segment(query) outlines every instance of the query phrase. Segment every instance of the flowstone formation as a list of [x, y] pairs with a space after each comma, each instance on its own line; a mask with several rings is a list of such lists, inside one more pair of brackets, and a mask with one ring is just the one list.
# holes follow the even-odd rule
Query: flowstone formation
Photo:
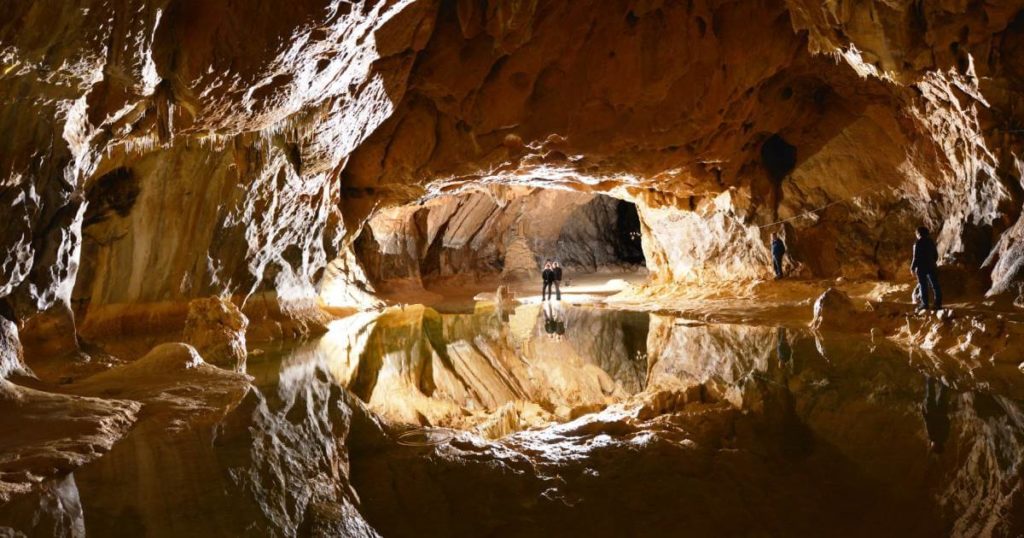
[[[375, 535], [540, 533], [637, 534], [664, 532], [818, 535], [834, 521], [837, 534], [1016, 535], [1022, 532], [1020, 349], [1024, 323], [1024, 0], [956, 1], [494, 0], [0, 0], [0, 407], [0, 531], [37, 535]], [[453, 318], [419, 306], [379, 313], [390, 291], [429, 288], [433, 281], [460, 275], [536, 283], [539, 262], [552, 255], [577, 272], [646, 268], [649, 280], [598, 307], [549, 313], [532, 306]], [[910, 316], [909, 245], [921, 224], [937, 239], [947, 312]], [[442, 447], [407, 447], [396, 442], [405, 428], [459, 428]], [[772, 283], [767, 238], [773, 231], [785, 238], [787, 282]], [[609, 306], [657, 312], [633, 340], [630, 314], [607, 312]]]

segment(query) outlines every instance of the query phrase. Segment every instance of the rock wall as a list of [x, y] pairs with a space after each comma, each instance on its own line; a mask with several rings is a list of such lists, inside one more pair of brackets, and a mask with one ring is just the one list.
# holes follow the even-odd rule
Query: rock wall
[[346, 157], [389, 113], [401, 97], [412, 54], [430, 33], [433, 7], [429, 3], [379, 2], [355, 7], [345, 1], [313, 0], [292, 3], [258, 2], [237, 10], [229, 2], [116, 1], [69, 4], [57, 1], [5, 3], [0, 42], [3, 145], [0, 160], [0, 203], [9, 210], [0, 226], [0, 243], [4, 244], [0, 291], [23, 317], [75, 298], [79, 317], [115, 318], [117, 305], [170, 302], [184, 305], [190, 298], [235, 293], [243, 298], [258, 290], [272, 291], [283, 303], [313, 296], [317, 274], [338, 253], [344, 231], [337, 174]]
[[[466, 1], [441, 5], [434, 32], [410, 76], [409, 90], [393, 115], [354, 153], [342, 176], [346, 185], [389, 190], [413, 183], [430, 190], [456, 191], [479, 181], [567, 186], [587, 191], [624, 191], [641, 206], [679, 214], [684, 226], [650, 225], [664, 251], [661, 279], [763, 276], [768, 232], [783, 230], [800, 274], [822, 277], [892, 278], [904, 275], [906, 249], [914, 227], [924, 223], [935, 229], [945, 261], [978, 270], [1003, 231], [1020, 215], [1020, 174], [1014, 165], [1021, 146], [1019, 73], [1008, 59], [1019, 46], [1020, 5], [897, 7], [873, 2], [820, 5], [795, 1], [748, 4], [707, 2], [485, 3]], [[671, 252], [680, 243], [697, 243], [698, 252]], [[993, 291], [1012, 273], [999, 266]], [[763, 21], [752, 32], [749, 20]]]
[[[768, 231], [782, 228], [801, 275], [892, 278], [901, 275], [910, 231], [919, 222], [935, 227], [944, 261], [991, 277], [991, 294], [1015, 293], [1019, 283], [1023, 74], [1018, 64], [1024, 26], [1020, 1], [988, 4], [773, 1], [755, 3], [631, 1], [383, 0], [356, 5], [341, 0], [255, 1], [242, 9], [228, 1], [133, 0], [68, 2], [6, 2], [0, 30], [0, 205], [8, 212], [0, 225], [0, 295], [23, 320], [55, 306], [74, 307], [80, 329], [100, 334], [120, 317], [140, 317], [141, 305], [169, 305], [180, 323], [188, 300], [213, 295], [268, 294], [286, 313], [313, 307], [323, 269], [346, 250], [373, 213], [439, 193], [468, 192], [482, 184], [546, 186], [612, 194], [636, 202], [644, 212], [660, 279], [761, 276]], [[338, 281], [362, 289], [357, 268]], [[675, 228], [663, 220], [675, 213], [687, 224]]]
[[518, 187], [500, 188], [438, 197], [422, 203], [401, 206], [379, 212], [370, 220], [356, 243], [356, 253], [371, 279], [376, 282], [410, 279], [420, 282], [424, 279], [454, 276], [479, 276], [499, 273], [509, 278], [536, 277], [546, 259], [556, 259], [569, 270], [593, 272], [599, 269], [632, 266], [630, 262], [623, 259], [618, 235], [617, 206], [620, 200], [581, 192]]

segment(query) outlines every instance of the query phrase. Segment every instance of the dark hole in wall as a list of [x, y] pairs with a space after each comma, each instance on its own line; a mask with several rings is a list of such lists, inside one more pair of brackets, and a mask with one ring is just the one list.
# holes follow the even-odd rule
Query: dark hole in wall
[[763, 143], [761, 150], [761, 162], [771, 178], [777, 182], [781, 182], [794, 168], [796, 164], [797, 154], [797, 149], [778, 134], [774, 134]]
[[86, 191], [86, 198], [89, 204], [84, 216], [83, 224], [86, 226], [103, 221], [115, 214], [122, 217], [127, 216], [134, 205], [140, 191], [139, 183], [130, 169], [122, 167], [113, 170], [97, 179]]
[[14, 308], [9, 304], [6, 298], [0, 298], [0, 318], [3, 318], [13, 323], [17, 323], [17, 317], [15, 314]]
[[616, 235], [617, 241], [615, 247], [617, 257], [622, 261], [630, 264], [639, 265], [645, 264], [645, 259], [642, 247], [641, 236], [641, 225], [638, 212], [635, 204], [619, 200], [616, 206]]

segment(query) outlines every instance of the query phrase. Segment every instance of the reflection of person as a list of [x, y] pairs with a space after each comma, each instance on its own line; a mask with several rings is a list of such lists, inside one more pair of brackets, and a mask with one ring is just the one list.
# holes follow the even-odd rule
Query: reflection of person
[[780, 365], [786, 365], [790, 360], [792, 356], [792, 350], [787, 338], [786, 328], [780, 326], [777, 329], [777, 354]]
[[555, 320], [553, 314], [550, 310], [549, 305], [545, 305], [542, 310], [544, 315], [544, 328], [546, 335], [553, 336], [555, 332]]
[[[556, 295], [556, 300], [561, 300], [560, 289], [560, 284], [562, 280], [563, 270], [558, 261], [557, 260], [553, 262], [552, 270], [553, 274], [553, 280], [552, 280]], [[550, 297], [550, 290], [549, 295]]]
[[504, 304], [499, 302], [496, 306], [496, 312], [500, 321], [503, 323], [509, 323], [510, 319], [510, 315], [509, 308]]
[[925, 385], [925, 396], [922, 406], [922, 410], [931, 450], [936, 453], [941, 453], [950, 433], [949, 400], [948, 388], [943, 382], [930, 376], [926, 376]]
[[546, 301], [550, 298], [551, 288], [554, 281], [554, 273], [551, 261], [550, 260], [546, 260], [542, 273], [542, 278], [543, 282], [542, 289], [542, 301]]
[[566, 325], [558, 308], [553, 307], [551, 303], [546, 303], [543, 308], [545, 333], [554, 340], [559, 341], [564, 339]]
[[498, 287], [495, 296], [495, 304], [496, 312], [501, 322], [506, 323], [510, 322], [510, 310], [514, 310], [515, 305], [511, 294], [509, 293], [508, 286], [503, 284]]
[[938, 254], [936, 246], [930, 235], [928, 228], [922, 226], [917, 229], [917, 240], [913, 247], [913, 254], [911, 269], [918, 281], [920, 296], [919, 310], [927, 310], [929, 306], [929, 286], [934, 294], [934, 308], [939, 311], [942, 307], [942, 295], [938, 280], [937, 271]]

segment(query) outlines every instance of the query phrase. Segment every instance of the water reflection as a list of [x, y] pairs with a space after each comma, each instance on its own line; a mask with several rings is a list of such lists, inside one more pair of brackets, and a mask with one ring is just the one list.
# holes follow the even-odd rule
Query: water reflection
[[791, 348], [787, 337], [786, 328], [780, 326], [777, 329], [777, 354], [780, 364], [788, 364], [792, 356], [792, 348]]
[[[366, 463], [372, 456], [395, 457], [373, 420], [352, 411], [356, 397], [390, 423], [462, 427], [495, 439], [526, 428], [538, 428], [534, 443], [546, 442], [539, 427], [574, 419], [613, 404], [657, 406], [656, 421], [680, 437], [652, 437], [624, 452], [583, 462], [584, 474], [564, 469], [538, 452], [518, 451], [513, 438], [477, 461], [418, 475], [416, 487], [451, 476], [453, 487], [438, 496], [455, 502], [473, 491], [471, 477], [515, 467], [516, 471], [494, 479], [494, 512], [506, 527], [474, 528], [475, 534], [523, 534], [539, 510], [502, 496], [511, 490], [568, 520], [581, 517], [557, 502], [543, 504], [553, 485], [530, 474], [542, 467], [558, 475], [563, 497], [593, 503], [611, 490], [637, 493], [618, 497], [646, 499], [636, 513], [686, 515], [678, 520], [719, 529], [722, 520], [700, 509], [704, 491], [749, 503], [709, 503], [719, 516], [735, 505], [750, 511], [748, 534], [808, 534], [817, 522], [842, 521], [837, 534], [864, 535], [852, 530], [885, 529], [891, 535], [1014, 535], [1024, 532], [1024, 401], [1019, 380], [982, 367], [971, 371], [937, 356], [912, 354], [892, 344], [855, 335], [816, 334], [792, 327], [705, 324], [671, 316], [590, 308], [528, 306], [445, 315], [424, 307], [350, 316], [336, 323], [322, 339], [253, 354], [246, 368], [256, 381], [242, 403], [214, 423], [191, 424], [187, 433], [168, 433], [162, 421], [143, 422], [105, 457], [76, 471], [61, 499], [82, 498], [61, 525], [84, 526], [93, 535], [289, 535], [339, 506], [338, 522], [360, 521], [356, 509], [385, 514], [371, 523], [387, 536], [386, 519], [402, 513], [418, 523], [439, 512], [424, 502], [424, 513], [397, 512], [370, 485], [400, 483], [409, 476], [380, 474], [404, 464], [390, 460]], [[42, 521], [44, 498], [0, 508], [0, 527]], [[688, 392], [701, 395], [695, 409], [651, 405], [661, 395]], [[691, 505], [671, 505], [673, 495], [642, 495], [655, 483], [678, 492], [699, 492]], [[364, 473], [355, 483], [362, 506], [348, 484], [348, 464]], [[607, 517], [636, 518], [628, 505]], [[403, 510], [415, 510], [418, 498], [411, 493]], [[404, 453], [405, 465], [425, 459]], [[616, 435], [614, 425], [600, 432], [606, 437]]]
[[560, 340], [564, 339], [566, 329], [566, 325], [562, 314], [561, 307], [548, 302], [544, 304], [543, 310], [544, 312], [544, 330], [548, 337], [556, 340]]
[[[799, 328], [705, 324], [668, 316], [584, 308], [549, 309], [536, 306], [511, 310], [506, 323], [493, 311], [444, 316], [427, 310], [400, 319], [390, 315], [379, 318], [367, 347], [345, 355], [369, 365], [348, 381], [358, 395], [386, 417], [416, 423], [473, 426], [511, 402], [536, 402], [545, 421], [564, 421], [614, 402], [644, 401], [664, 392], [681, 392], [697, 385], [712, 400], [724, 400], [746, 413], [743, 424], [753, 432], [759, 445], [745, 447], [798, 466], [808, 465], [840, 489], [884, 500], [888, 507], [860, 506], [882, 520], [904, 513], [927, 514], [927, 522], [902, 525], [899, 533], [929, 535], [955, 528], [970, 535], [997, 521], [1003, 528], [1019, 528], [1021, 518], [1007, 517], [1008, 509], [1024, 501], [1020, 472], [1024, 467], [1024, 413], [1019, 396], [989, 394], [996, 382], [977, 383], [978, 372], [964, 373], [956, 385], [943, 380], [932, 362], [918, 360], [890, 342], [857, 335], [817, 334]], [[522, 421], [518, 428], [538, 427], [541, 422]], [[564, 339], [558, 338], [558, 323], [564, 323]], [[435, 410], [443, 405], [451, 414], [446, 417]]]
[[648, 314], [629, 312], [598, 312], [588, 309], [533, 305], [506, 311], [486, 309], [469, 314], [442, 314], [425, 307], [410, 307], [369, 318], [342, 321], [316, 345], [329, 351], [336, 379], [386, 419], [398, 423], [469, 428], [491, 419], [495, 412], [515, 412], [522, 427], [566, 420], [640, 392], [645, 388], [647, 371], [646, 355]]
[[949, 436], [950, 430], [949, 403], [949, 388], [939, 379], [926, 374], [925, 379], [925, 393], [922, 408], [927, 433], [931, 448], [934, 452], [939, 453], [943, 451], [945, 443]]

